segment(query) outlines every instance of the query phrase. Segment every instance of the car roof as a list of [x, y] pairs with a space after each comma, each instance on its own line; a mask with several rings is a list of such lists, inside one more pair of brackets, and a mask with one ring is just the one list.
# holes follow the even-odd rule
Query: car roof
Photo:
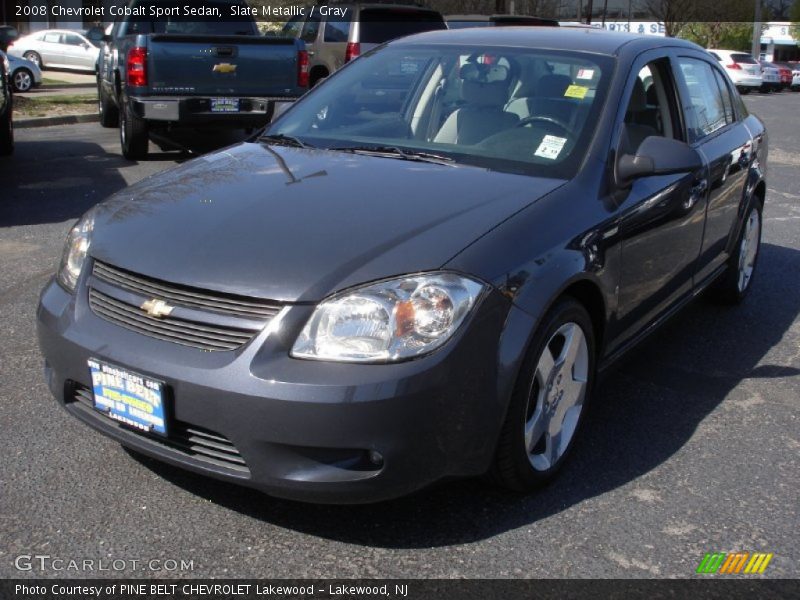
[[618, 54], [622, 47], [630, 46], [632, 50], [643, 51], [652, 48], [675, 46], [695, 50], [703, 50], [700, 46], [688, 41], [675, 38], [667, 38], [595, 29], [551, 27], [534, 27], [472, 28], [434, 31], [411, 35], [394, 41], [391, 45], [406, 45], [423, 43], [438, 44], [453, 44], [486, 45], [559, 50], [567, 49], [577, 51], [613, 55]]

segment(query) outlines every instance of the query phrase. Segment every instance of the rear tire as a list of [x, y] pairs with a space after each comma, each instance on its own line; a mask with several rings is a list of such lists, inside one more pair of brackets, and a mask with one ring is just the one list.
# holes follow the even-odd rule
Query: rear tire
[[0, 156], [8, 156], [14, 153], [14, 135], [12, 119], [12, 111], [10, 106], [5, 115], [0, 120]]
[[756, 196], [751, 203], [748, 211], [734, 251], [729, 258], [726, 271], [709, 289], [711, 298], [719, 303], [733, 305], [741, 303], [750, 291], [756, 271], [757, 261], [760, 251], [762, 227], [762, 208], [760, 200]]
[[750, 88], [748, 87], [739, 87], [738, 90], [741, 95], [746, 95], [750, 93]]
[[122, 153], [125, 158], [129, 160], [141, 160], [146, 158], [148, 153], [149, 137], [147, 122], [133, 115], [128, 102], [124, 102], [124, 105], [119, 112], [120, 122], [120, 137]]
[[532, 341], [513, 394], [500, 435], [490, 476], [501, 485], [515, 491], [528, 492], [542, 486], [556, 475], [570, 452], [581, 430], [594, 381], [595, 359], [595, 342], [592, 321], [584, 306], [574, 299], [567, 297], [558, 302], [545, 316]]
[[105, 128], [114, 128], [119, 126], [119, 108], [102, 92], [102, 86], [98, 84], [98, 109], [100, 125]]

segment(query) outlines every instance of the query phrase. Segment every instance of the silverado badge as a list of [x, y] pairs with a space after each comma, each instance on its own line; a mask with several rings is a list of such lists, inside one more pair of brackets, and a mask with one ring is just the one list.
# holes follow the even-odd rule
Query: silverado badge
[[229, 63], [220, 63], [214, 65], [213, 70], [216, 73], [227, 74], [236, 73], [237, 65]]

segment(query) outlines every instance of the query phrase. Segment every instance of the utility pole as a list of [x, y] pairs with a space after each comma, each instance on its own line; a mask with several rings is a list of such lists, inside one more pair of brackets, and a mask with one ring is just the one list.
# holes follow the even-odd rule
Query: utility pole
[[592, 23], [593, 1], [594, 0], [588, 0], [587, 5], [587, 11], [586, 24], [590, 24]]
[[758, 60], [760, 60], [761, 44], [761, 34], [762, 26], [761, 21], [762, 13], [761, 0], [755, 0], [755, 5], [751, 54]]

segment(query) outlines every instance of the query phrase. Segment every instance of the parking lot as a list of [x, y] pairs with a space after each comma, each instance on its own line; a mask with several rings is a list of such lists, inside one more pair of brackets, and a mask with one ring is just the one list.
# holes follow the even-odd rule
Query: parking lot
[[797, 415], [800, 380], [800, 94], [747, 95], [746, 106], [764, 119], [772, 138], [760, 269], [751, 295], [740, 308], [721, 308], [700, 299], [648, 340], [602, 384], [584, 437], [559, 478], [539, 494], [523, 497], [499, 491], [479, 481], [447, 482], [408, 498], [372, 506], [317, 506], [284, 501], [188, 473], [132, 454], [60, 411], [45, 385], [34, 326], [37, 295], [56, 268], [67, 231], [78, 215], [110, 194], [188, 158], [186, 154], [153, 152], [147, 162], [129, 163], [120, 156], [117, 132], [92, 124], [18, 130], [16, 156], [0, 162], [0, 314], [4, 317], [0, 350], [0, 540], [0, 577], [85, 576], [93, 573], [16, 569], [16, 556], [44, 554], [66, 560], [193, 561], [188, 570], [143, 572], [129, 566], [118, 572], [93, 575], [234, 577], [690, 577], [706, 552], [774, 552], [766, 577], [799, 577], [800, 420]]

